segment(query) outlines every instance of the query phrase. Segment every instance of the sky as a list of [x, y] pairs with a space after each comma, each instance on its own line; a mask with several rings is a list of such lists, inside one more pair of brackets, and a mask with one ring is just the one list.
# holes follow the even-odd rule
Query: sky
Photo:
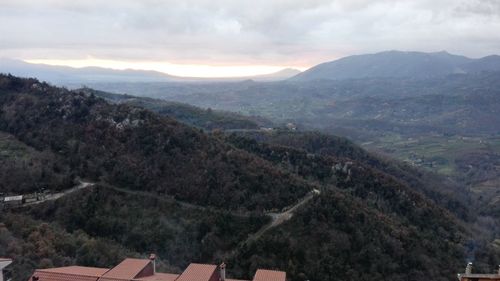
[[354, 54], [372, 53], [386, 50], [437, 51], [445, 50], [452, 53], [475, 57], [500, 53], [500, 0], [340, 0], [334, 1], [316, 0], [65, 0], [0, 0], [0, 57], [21, 59], [31, 62], [73, 66], [99, 66], [120, 69], [128, 68], [156, 70], [176, 75], [206, 77], [239, 76], [269, 73], [288, 67], [304, 70], [319, 63]]

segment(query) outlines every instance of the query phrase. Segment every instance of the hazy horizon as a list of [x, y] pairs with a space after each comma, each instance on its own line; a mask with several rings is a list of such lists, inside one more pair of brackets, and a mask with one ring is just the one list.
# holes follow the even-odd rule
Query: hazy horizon
[[320, 63], [351, 55], [393, 50], [431, 52], [445, 50], [451, 53], [475, 58], [500, 53], [500, 38], [496, 35], [500, 27], [500, 2], [468, 0], [458, 1], [397, 1], [389, 0], [369, 1], [365, 0], [347, 1], [207, 1], [203, 0], [175, 1], [101, 1], [23, 0], [3, 0], [0, 12], [0, 32], [3, 36], [0, 46], [0, 57], [19, 59], [30, 62], [77, 67], [95, 66], [116, 69], [130, 69], [153, 70], [178, 76], [199, 77], [237, 77], [273, 73], [288, 67], [303, 70]]

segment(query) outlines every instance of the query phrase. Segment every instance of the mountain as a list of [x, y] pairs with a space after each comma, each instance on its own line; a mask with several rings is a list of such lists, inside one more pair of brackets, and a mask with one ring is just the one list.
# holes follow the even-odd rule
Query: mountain
[[491, 55], [473, 61], [463, 66], [466, 71], [469, 72], [492, 71], [500, 71], [500, 56], [496, 55]]
[[259, 75], [251, 77], [246, 77], [249, 79], [257, 81], [271, 81], [284, 80], [292, 77], [302, 72], [298, 70], [291, 68], [286, 68], [284, 69], [274, 73], [262, 75]]
[[453, 55], [444, 51], [432, 53], [392, 51], [387, 51], [374, 54], [370, 54], [350, 56], [330, 62], [323, 63], [313, 67], [291, 78], [292, 81], [308, 81], [322, 79], [330, 79], [334, 80], [349, 79], [390, 77], [427, 78], [459, 73], [468, 73], [486, 71], [496, 71], [500, 70], [500, 62], [497, 56], [490, 56], [479, 59], [471, 59], [463, 56]]
[[203, 82], [252, 80], [259, 81], [268, 81], [285, 80], [299, 73], [296, 69], [287, 68], [274, 73], [262, 75], [240, 77], [222, 78], [208, 78], [182, 77], [170, 75], [161, 72], [153, 71], [126, 69], [128, 70], [119, 70], [97, 67], [87, 67], [79, 68], [28, 63], [21, 60], [17, 60], [0, 58], [0, 73], [8, 73], [19, 76], [36, 78], [41, 80], [46, 81], [59, 85], [78, 87], [82, 85], [96, 83], [121, 83], [125, 82], [129, 83], [174, 82], [196, 82], [205, 81]]
[[154, 71], [132, 70], [119, 70], [96, 67], [92, 67], [76, 68], [64, 66], [57, 66], [41, 64], [34, 64], [25, 62], [20, 60], [4, 59], [0, 59], [0, 73], [9, 73], [15, 75], [35, 78], [57, 84], [74, 84], [72, 83], [82, 84], [96, 82], [160, 82], [180, 80], [181, 78]]
[[[219, 132], [208, 134], [168, 117], [132, 105], [110, 103], [90, 92], [70, 91], [31, 79], [0, 75], [0, 131], [4, 134], [2, 150], [3, 163], [12, 162], [44, 180], [52, 192], [52, 181], [61, 192], [51, 200], [0, 211], [0, 255], [14, 257], [14, 281], [25, 280], [33, 268], [69, 265], [106, 266], [125, 256], [142, 256], [153, 251], [159, 255], [159, 266], [178, 269], [190, 262], [215, 263], [227, 261], [236, 277], [248, 276], [257, 267], [276, 268], [287, 271], [291, 281], [327, 280], [453, 280], [471, 251], [469, 246], [474, 245], [475, 268], [484, 269], [488, 261], [498, 259], [499, 253], [483, 234], [473, 209], [460, 197], [449, 197], [445, 191], [433, 196], [432, 190], [445, 184], [429, 185], [421, 184], [429, 178], [415, 169], [406, 170], [404, 165], [390, 165], [345, 139], [313, 134], [305, 135], [279, 131], [263, 132], [251, 137]], [[0, 181], [0, 191], [8, 195], [40, 190], [38, 185], [25, 179], [28, 172]], [[90, 183], [85, 187], [73, 188], [79, 179]], [[23, 182], [23, 191], [17, 188]]]

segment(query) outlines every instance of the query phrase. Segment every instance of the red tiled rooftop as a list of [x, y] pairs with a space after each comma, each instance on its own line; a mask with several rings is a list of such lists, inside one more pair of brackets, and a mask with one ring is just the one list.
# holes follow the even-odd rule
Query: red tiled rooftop
[[39, 277], [39, 281], [96, 281], [103, 274], [110, 269], [104, 268], [87, 267], [73, 266], [69, 266], [65, 267], [46, 269], [42, 269], [36, 270], [33, 276]]
[[37, 276], [39, 281], [97, 281], [99, 277], [97, 276], [91, 276], [79, 275], [63, 273], [52, 272], [36, 271], [33, 276]]
[[156, 273], [153, 275], [134, 279], [134, 281], [175, 281], [179, 276], [179, 274], [163, 273]]
[[286, 279], [286, 273], [281, 271], [267, 270], [258, 269], [253, 279], [253, 281], [285, 281]]
[[[126, 259], [112, 269], [91, 267], [73, 266], [36, 270], [33, 275], [37, 277], [39, 281], [220, 281], [220, 269], [217, 265], [191, 263], [182, 274], [158, 273], [154, 271], [154, 266], [151, 260], [147, 259]], [[228, 278], [224, 281], [286, 281], [286, 272], [270, 270], [257, 270], [253, 280], [241, 280]], [[10, 262], [10, 259], [3, 259]]]
[[109, 271], [109, 268], [84, 267], [82, 266], [66, 266], [68, 267], [64, 267], [45, 269], [40, 269], [36, 271], [38, 272], [55, 273], [68, 274], [86, 276], [90, 276], [99, 277], [101, 276], [108, 271]]
[[216, 272], [217, 267], [216, 265], [202, 264], [191, 263], [185, 270], [178, 278], [176, 281], [209, 281]]
[[138, 277], [139, 273], [151, 263], [151, 261], [147, 259], [137, 259], [127, 258], [119, 264], [107, 272], [103, 275], [100, 280], [131, 280]]

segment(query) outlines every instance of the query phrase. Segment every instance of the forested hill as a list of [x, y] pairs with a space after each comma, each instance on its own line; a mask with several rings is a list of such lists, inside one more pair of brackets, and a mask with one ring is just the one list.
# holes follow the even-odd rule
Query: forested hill
[[[111, 104], [89, 93], [68, 91], [33, 80], [0, 75], [0, 141], [2, 169], [23, 170], [17, 174], [1, 172], [0, 193], [17, 194], [39, 188], [38, 181], [28, 180], [30, 176], [42, 180], [46, 188], [62, 190], [72, 188], [78, 178], [94, 182], [94, 186], [71, 193], [57, 200], [0, 212], [0, 255], [14, 258], [14, 281], [25, 280], [34, 268], [68, 265], [111, 266], [125, 256], [143, 256], [151, 252], [159, 253], [160, 267], [176, 271], [192, 262], [217, 263], [226, 260], [234, 277], [247, 278], [258, 267], [274, 268], [287, 271], [291, 281], [323, 280], [454, 280], [471, 252], [469, 246], [473, 243], [477, 269], [487, 270], [488, 261], [500, 259], [499, 251], [470, 227], [469, 219], [461, 220], [451, 206], [444, 206], [409, 180], [373, 161], [373, 157], [347, 140], [332, 138], [320, 145], [325, 149], [314, 149], [292, 136], [264, 139], [258, 143], [254, 138], [220, 133], [210, 134], [147, 110], [124, 104]], [[320, 191], [294, 211], [288, 219], [272, 227], [265, 226], [272, 220], [269, 210], [278, 215], [309, 196], [314, 188]]]
[[259, 129], [262, 127], [274, 127], [273, 123], [267, 119], [257, 116], [245, 116], [231, 112], [208, 109], [204, 109], [183, 103], [166, 101], [166, 100], [110, 93], [89, 88], [82, 88], [75, 91], [91, 94], [101, 97], [113, 103], [124, 104], [141, 107], [158, 113], [163, 116], [168, 116], [189, 125], [199, 128], [210, 130], [219, 129], [223, 130], [254, 129]]
[[169, 118], [161, 117], [149, 111], [124, 105], [110, 105], [102, 99], [82, 93], [73, 93], [35, 81], [3, 76], [0, 81], [2, 94], [0, 98], [1, 109], [0, 122], [0, 130], [14, 135], [21, 141], [39, 151], [49, 150], [61, 156], [61, 161], [80, 177], [103, 181], [131, 189], [166, 194], [188, 202], [213, 206], [228, 209], [261, 210], [287, 206], [312, 189], [311, 185], [303, 180], [274, 167], [270, 163], [243, 151], [235, 149], [194, 129]]

